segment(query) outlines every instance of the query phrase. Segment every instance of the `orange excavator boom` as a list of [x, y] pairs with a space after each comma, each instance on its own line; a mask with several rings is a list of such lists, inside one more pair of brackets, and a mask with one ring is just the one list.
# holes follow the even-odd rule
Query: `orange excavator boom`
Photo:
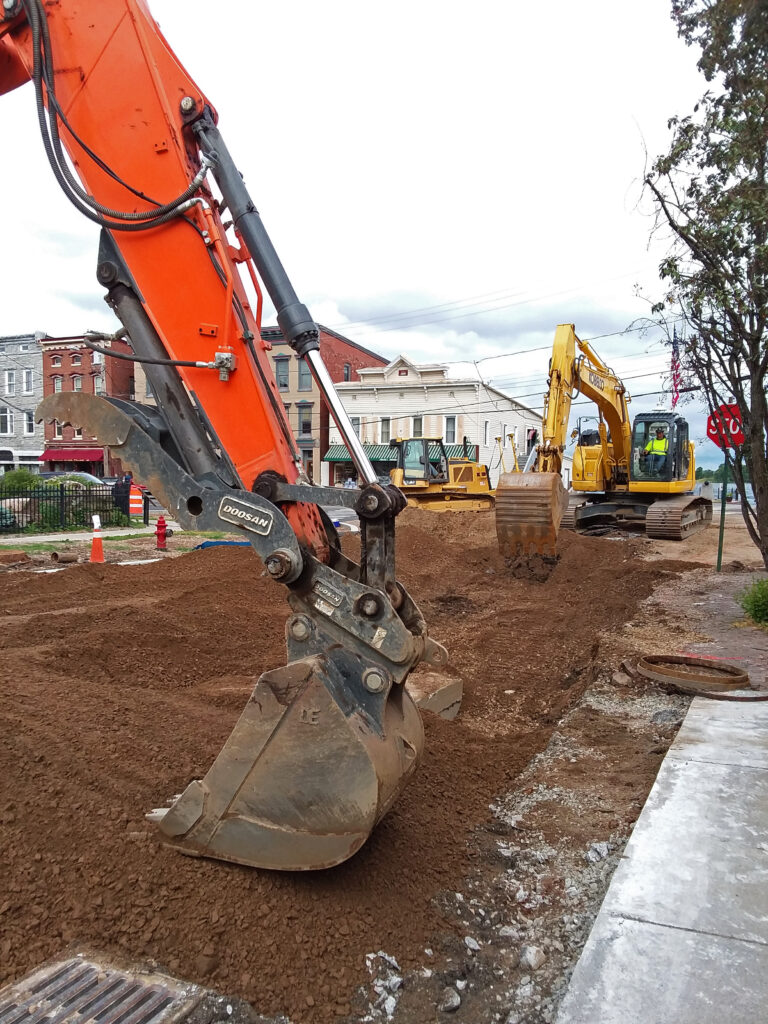
[[[157, 409], [70, 391], [47, 397], [38, 409], [38, 418], [71, 423], [98, 438], [161, 499], [185, 528], [226, 530], [247, 538], [273, 579], [284, 586], [291, 613], [286, 627], [287, 665], [261, 675], [239, 722], [205, 778], [191, 783], [169, 806], [152, 812], [165, 840], [183, 852], [271, 868], [300, 870], [330, 866], [354, 854], [395, 799], [418, 763], [423, 741], [421, 720], [403, 685], [409, 672], [421, 659], [443, 665], [446, 652], [429, 637], [421, 613], [395, 576], [394, 521], [405, 502], [396, 488], [380, 486], [320, 357], [317, 325], [296, 295], [221, 134], [215, 109], [177, 59], [142, 0], [5, 0], [0, 14], [0, 93], [32, 81], [44, 150], [58, 184], [81, 213], [102, 227], [96, 277], [151, 385]], [[311, 486], [304, 473], [261, 334], [262, 288], [269, 294], [284, 336], [299, 358], [305, 359], [355, 462], [362, 489], [346, 491]], [[344, 557], [321, 503], [350, 504], [361, 518], [361, 564]], [[89, 334], [85, 344], [114, 358], [103, 336]], [[240, 267], [253, 287], [245, 288]]]

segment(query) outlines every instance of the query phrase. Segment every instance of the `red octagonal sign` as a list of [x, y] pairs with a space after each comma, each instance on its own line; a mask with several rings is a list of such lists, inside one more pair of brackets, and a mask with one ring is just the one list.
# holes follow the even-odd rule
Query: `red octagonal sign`
[[732, 447], [738, 447], [744, 443], [743, 425], [739, 409], [736, 404], [723, 404], [707, 418], [707, 435], [719, 448]]

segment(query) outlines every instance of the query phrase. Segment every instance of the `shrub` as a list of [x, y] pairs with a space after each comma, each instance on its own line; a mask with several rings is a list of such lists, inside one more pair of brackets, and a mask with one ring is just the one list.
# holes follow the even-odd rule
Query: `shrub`
[[5, 491], [17, 493], [20, 491], [27, 491], [41, 486], [41, 480], [38, 475], [24, 469], [12, 470], [6, 472], [0, 476], [0, 491]]
[[741, 606], [747, 614], [754, 622], [762, 624], [768, 623], [768, 578], [758, 580], [744, 591], [740, 596], [740, 602]]

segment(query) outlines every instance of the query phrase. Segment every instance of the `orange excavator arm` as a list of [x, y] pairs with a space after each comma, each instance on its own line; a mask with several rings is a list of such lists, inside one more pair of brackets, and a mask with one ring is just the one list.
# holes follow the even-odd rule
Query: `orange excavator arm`
[[[381, 487], [342, 407], [319, 353], [318, 329], [291, 285], [217, 126], [216, 110], [180, 64], [142, 0], [5, 0], [0, 15], [0, 93], [32, 80], [45, 153], [58, 184], [82, 214], [102, 227], [96, 274], [151, 385], [159, 409], [73, 392], [48, 396], [37, 416], [83, 427], [103, 442], [158, 495], [184, 527], [228, 530], [246, 537], [274, 579], [285, 585], [291, 613], [286, 629], [288, 665], [262, 675], [233, 733], [204, 779], [191, 783], [170, 806], [152, 813], [166, 841], [186, 852], [271, 868], [304, 869], [330, 866], [355, 853], [415, 769], [424, 739], [420, 719], [403, 686], [408, 673], [421, 659], [444, 664], [446, 652], [430, 639], [418, 609], [394, 575], [394, 519], [405, 503], [397, 489]], [[313, 487], [305, 477], [261, 336], [261, 287], [269, 293], [284, 337], [308, 366], [351, 452], [363, 485], [360, 491]], [[333, 528], [319, 505], [350, 504], [361, 518], [361, 564], [341, 555]], [[85, 343], [111, 357], [100, 336], [90, 334]], [[241, 265], [253, 284], [253, 302], [241, 279]]]

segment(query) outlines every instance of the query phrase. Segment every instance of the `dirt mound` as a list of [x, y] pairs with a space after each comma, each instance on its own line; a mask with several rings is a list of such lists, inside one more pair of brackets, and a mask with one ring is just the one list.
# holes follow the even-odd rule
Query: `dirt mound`
[[[427, 717], [426, 759], [403, 796], [356, 858], [333, 871], [287, 876], [183, 857], [163, 847], [143, 815], [207, 770], [240, 712], [258, 674], [284, 662], [283, 628], [288, 607], [249, 549], [215, 548], [144, 566], [78, 565], [54, 575], [19, 574], [5, 580], [0, 606], [6, 618], [0, 641], [3, 685], [0, 733], [0, 855], [2, 861], [0, 981], [15, 978], [71, 942], [136, 959], [152, 958], [180, 975], [243, 996], [262, 1013], [288, 1012], [295, 1021], [322, 1020], [349, 1013], [356, 987], [365, 980], [364, 954], [385, 949], [405, 967], [415, 964], [433, 936], [454, 926], [442, 919], [435, 896], [460, 884], [471, 856], [466, 837], [488, 814], [488, 805], [546, 744], [552, 727], [589, 682], [596, 634], [625, 620], [669, 567], [636, 559], [632, 541], [564, 536], [561, 557], [546, 585], [513, 577], [497, 550], [492, 516], [484, 513], [433, 514], [407, 510], [397, 535], [400, 574], [465, 681], [464, 711], [454, 723]], [[353, 538], [344, 538], [345, 551], [355, 556]]]

